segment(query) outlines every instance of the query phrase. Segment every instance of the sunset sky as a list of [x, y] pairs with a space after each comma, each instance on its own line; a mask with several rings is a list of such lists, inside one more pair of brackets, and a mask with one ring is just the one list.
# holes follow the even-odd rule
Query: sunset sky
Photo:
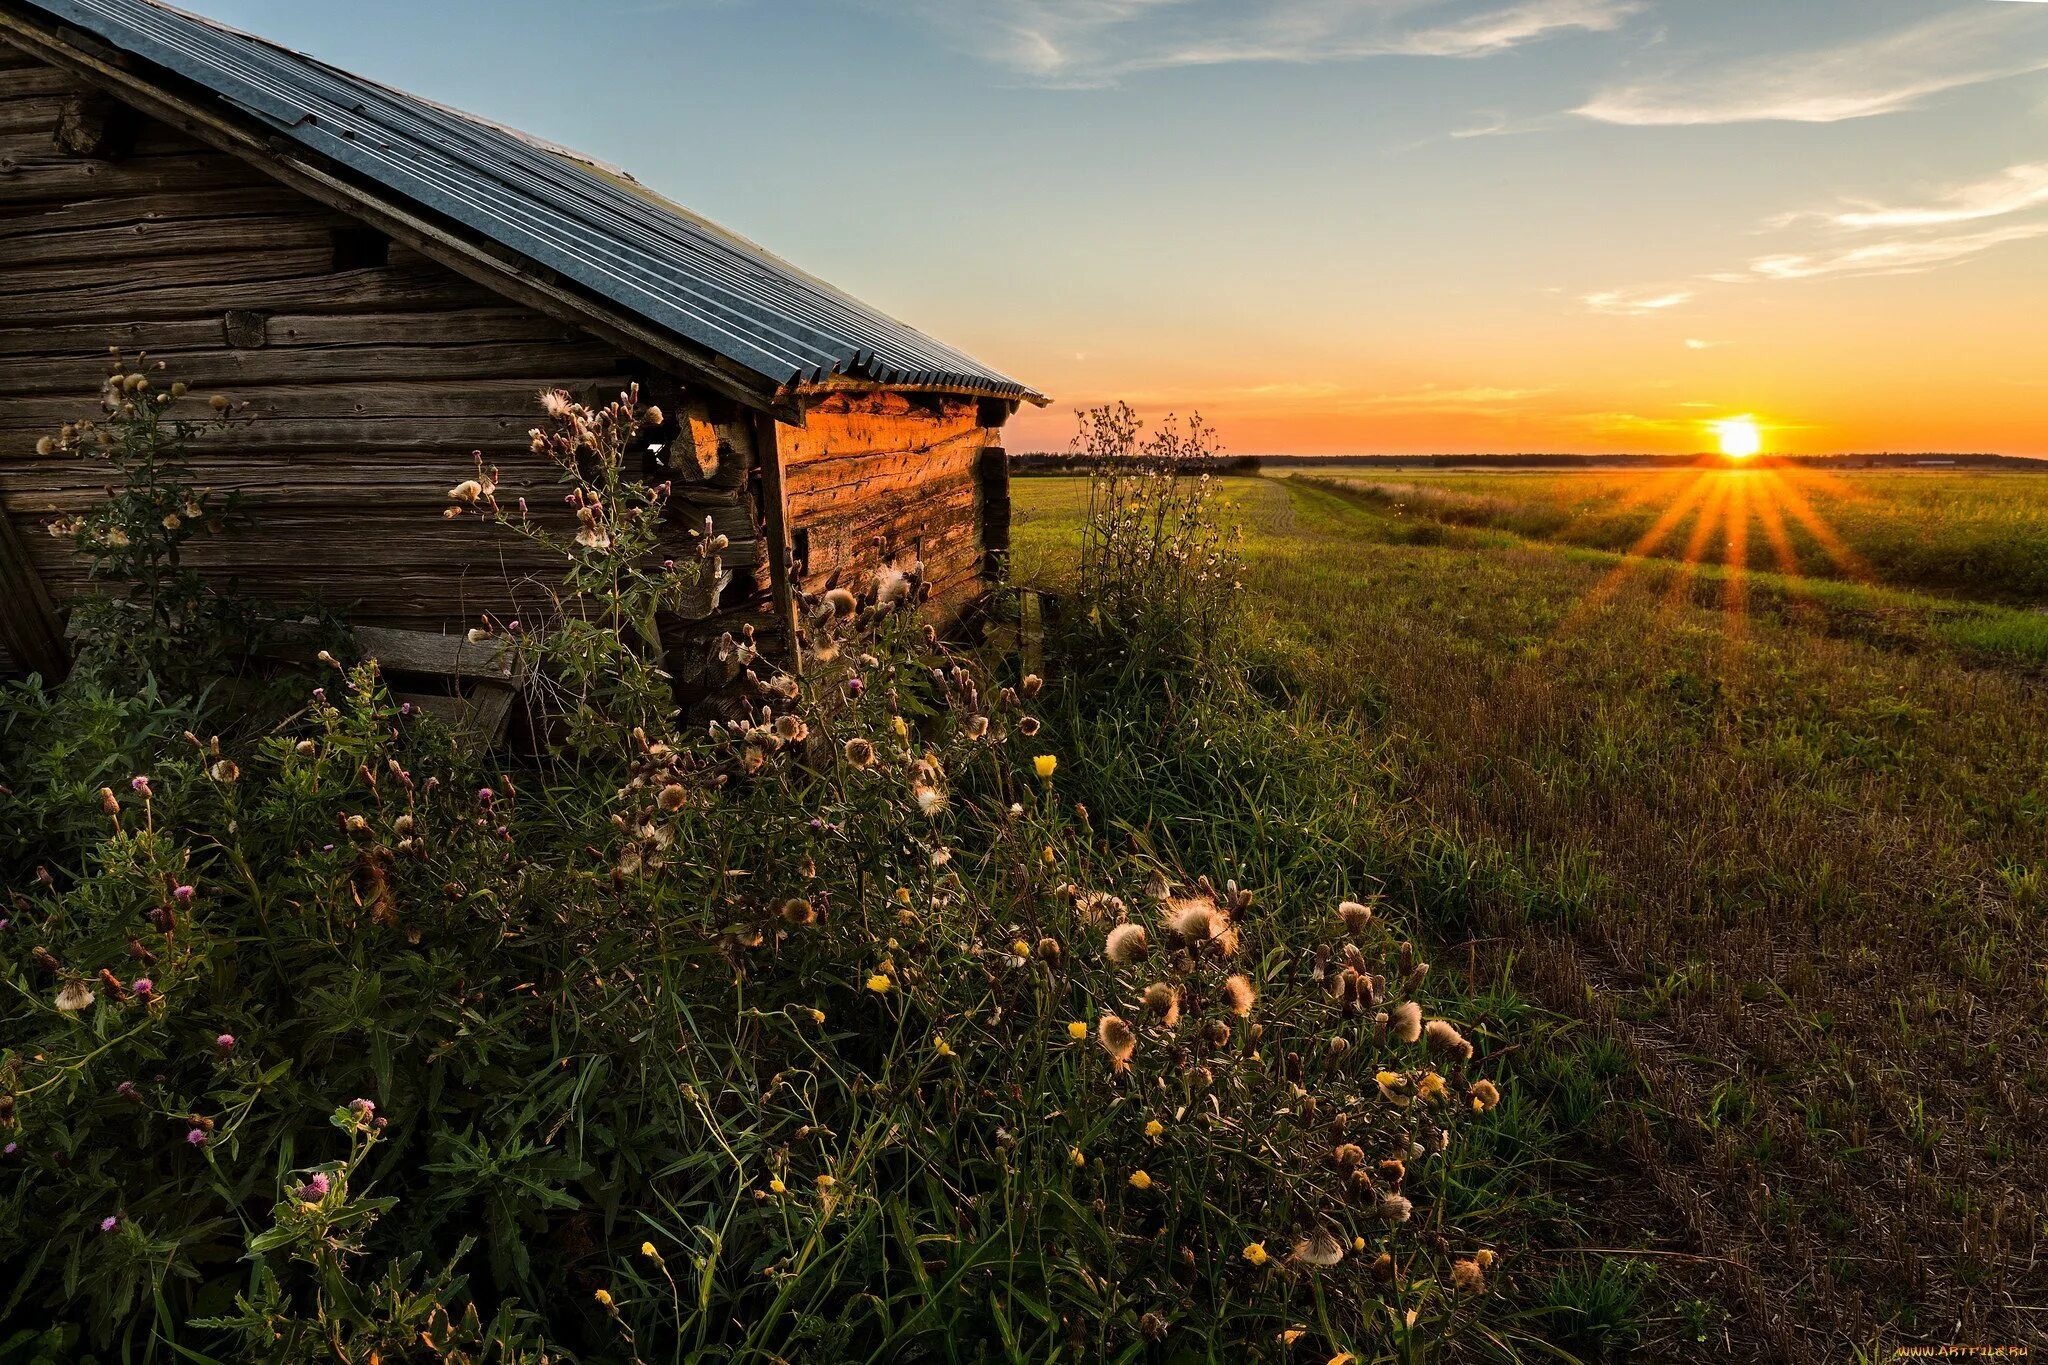
[[1199, 408], [1238, 452], [1685, 451], [1711, 447], [1710, 421], [1752, 412], [1773, 450], [1945, 449], [2048, 455], [2048, 3], [2030, 0], [602, 0], [183, 0], [189, 7], [349, 68], [580, 149], [1057, 398], [1011, 425], [1013, 451], [1064, 446], [1076, 407], [1123, 396], [1151, 414]]

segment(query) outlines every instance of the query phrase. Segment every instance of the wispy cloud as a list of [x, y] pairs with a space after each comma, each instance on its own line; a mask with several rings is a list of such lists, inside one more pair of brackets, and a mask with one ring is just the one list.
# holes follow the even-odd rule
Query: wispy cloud
[[1695, 297], [1695, 291], [1688, 289], [1665, 290], [1604, 290], [1583, 295], [1583, 303], [1594, 312], [1614, 316], [1640, 317], [1654, 315], [1686, 304]]
[[1662, 126], [1725, 124], [1755, 121], [1833, 122], [1886, 114], [1909, 108], [1946, 91], [2048, 69], [2048, 6], [1977, 5], [1839, 46], [1773, 58], [1744, 54], [1601, 91], [1575, 111], [1584, 117], [1612, 124]]
[[1494, 0], [1473, 13], [1470, 0], [992, 0], [972, 6], [957, 0], [871, 0], [887, 8], [908, 8], [954, 34], [962, 45], [1038, 84], [1080, 87], [1108, 85], [1135, 73], [1172, 68], [1251, 63], [1308, 64], [1398, 55], [1458, 58], [1480, 57], [1568, 31], [1609, 32], [1646, 7], [1647, 0]]
[[1844, 229], [1890, 229], [1946, 226], [2004, 216], [2048, 205], [2048, 161], [2012, 166], [1992, 176], [1948, 190], [1927, 203], [1890, 206], [1864, 203], [1845, 209], [1793, 215], [1787, 221], [1816, 217]]
[[2037, 222], [1967, 233], [1889, 239], [1840, 250], [1769, 255], [1752, 260], [1747, 272], [1718, 277], [1737, 283], [1749, 280], [1801, 280], [1833, 275], [1893, 275], [1919, 273], [1959, 262], [2005, 244], [2048, 236], [2048, 222]]

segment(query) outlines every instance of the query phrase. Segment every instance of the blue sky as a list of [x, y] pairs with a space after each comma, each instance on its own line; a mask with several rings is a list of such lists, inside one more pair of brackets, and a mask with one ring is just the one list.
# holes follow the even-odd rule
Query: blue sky
[[1755, 411], [1784, 447], [2048, 448], [2048, 4], [2008, 0], [665, 0], [567, 5], [475, 0], [186, 0], [199, 11], [346, 67], [589, 152], [870, 301], [1057, 395], [1060, 404], [1019, 424], [1012, 446], [1057, 445], [1076, 405], [1126, 395], [1153, 411], [1201, 406], [1237, 449], [1692, 449], [1704, 422]]

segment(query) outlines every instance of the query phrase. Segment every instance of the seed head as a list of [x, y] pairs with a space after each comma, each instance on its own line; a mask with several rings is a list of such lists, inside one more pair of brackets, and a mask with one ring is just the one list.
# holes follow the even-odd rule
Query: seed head
[[1233, 1014], [1243, 1018], [1251, 1012], [1256, 996], [1256, 992], [1249, 978], [1241, 974], [1234, 974], [1225, 981], [1223, 991], [1225, 1002]]
[[1412, 1044], [1418, 1041], [1422, 1032], [1422, 1012], [1418, 1003], [1411, 1001], [1405, 1001], [1393, 1007], [1389, 1014], [1389, 1022], [1392, 1035], [1399, 1042]]
[[1143, 959], [1149, 951], [1149, 943], [1143, 926], [1126, 922], [1118, 925], [1109, 932], [1104, 952], [1111, 962], [1121, 965], [1127, 965]]
[[1097, 1036], [1100, 1046], [1110, 1057], [1113, 1070], [1119, 1072], [1127, 1068], [1135, 1052], [1137, 1040], [1135, 1033], [1125, 1021], [1113, 1014], [1104, 1014], [1098, 1023]]

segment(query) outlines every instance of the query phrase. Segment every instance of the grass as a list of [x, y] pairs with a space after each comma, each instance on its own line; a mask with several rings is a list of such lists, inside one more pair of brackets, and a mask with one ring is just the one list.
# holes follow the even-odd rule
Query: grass
[[2032, 605], [2048, 597], [2048, 472], [1844, 473], [1786, 468], [1497, 474], [1463, 473], [1367, 476], [1349, 468], [1309, 466], [1296, 475], [1341, 485], [1394, 521], [1420, 527], [1488, 528], [1567, 546], [1682, 558], [1695, 543], [1709, 548], [1708, 560], [1756, 571], [1919, 589], [1979, 601]]
[[[1407, 480], [1420, 494], [1357, 481], [1232, 479], [1225, 494], [1246, 533], [1244, 587], [1259, 621], [1257, 683], [1278, 705], [1353, 727], [1355, 742], [1332, 763], [1352, 814], [1341, 837], [1441, 941], [1465, 947], [1475, 977], [1526, 1017], [1549, 1019], [1513, 1057], [1513, 1092], [1542, 1113], [1526, 1130], [1532, 1182], [1482, 1194], [1484, 1217], [1528, 1231], [1506, 1302], [1579, 1352], [1717, 1353], [1824, 1360], [1907, 1342], [2038, 1341], [2048, 1300], [2033, 1269], [2048, 1246], [2048, 1165], [2038, 1135], [2048, 1117], [2048, 938], [2041, 925], [2048, 703], [2040, 685], [2044, 619], [2010, 606], [2030, 594], [2048, 486], [2027, 476], [1845, 476], [1800, 492], [1866, 572], [1802, 551], [1797, 564], [1835, 578], [1784, 573], [1717, 546], [1711, 564], [1619, 556], [1687, 487], [1670, 474], [1641, 479], [1642, 506], [1623, 509], [1631, 476], [1456, 476]], [[1049, 477], [1017, 483], [1019, 575], [1056, 582], [1077, 545], [1080, 482]], [[1591, 1247], [1636, 1248], [1643, 1270], [1612, 1269]], [[1710, 546], [1682, 516], [1670, 542]]]

